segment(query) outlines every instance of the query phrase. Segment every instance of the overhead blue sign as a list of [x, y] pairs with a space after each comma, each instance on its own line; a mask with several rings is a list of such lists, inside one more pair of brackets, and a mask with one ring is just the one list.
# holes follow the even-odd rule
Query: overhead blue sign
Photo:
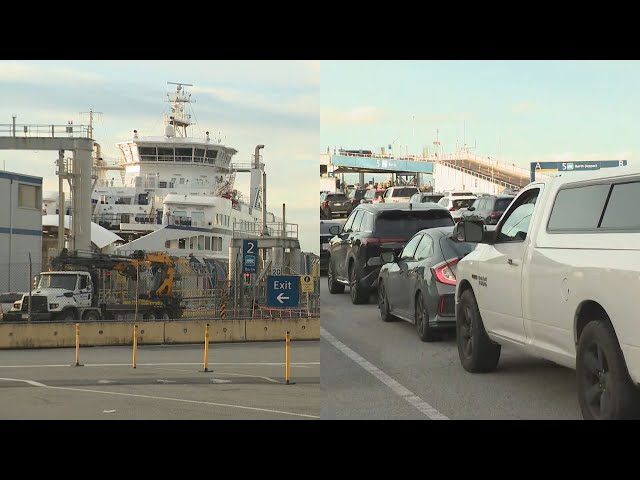
[[418, 173], [433, 173], [433, 163], [429, 161], [425, 161], [403, 160], [395, 158], [381, 157], [369, 157], [338, 155], [331, 155], [331, 164], [336, 167], [348, 167], [357, 168], [369, 171], [375, 171], [377, 170], [399, 172]]
[[300, 277], [295, 275], [284, 275], [280, 276], [267, 276], [267, 305], [273, 307], [298, 307], [299, 303]]
[[257, 240], [243, 240], [243, 273], [257, 273]]
[[598, 161], [586, 161], [564, 162], [531, 162], [530, 166], [531, 170], [531, 181], [535, 181], [535, 173], [537, 170], [548, 171], [584, 171], [597, 170], [601, 168], [622, 167], [627, 165], [627, 160], [600, 160]]

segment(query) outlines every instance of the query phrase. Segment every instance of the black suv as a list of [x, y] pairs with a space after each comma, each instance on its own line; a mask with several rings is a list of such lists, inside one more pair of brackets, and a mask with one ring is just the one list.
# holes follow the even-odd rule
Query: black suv
[[461, 215], [461, 219], [470, 220], [480, 220], [489, 225], [496, 225], [507, 208], [516, 196], [512, 195], [486, 195], [476, 199], [472, 205]]
[[321, 205], [320, 206], [320, 219], [332, 219], [336, 216], [340, 216], [344, 215], [345, 217], [352, 212], [353, 206], [350, 199], [343, 193], [323, 193], [320, 198]]
[[344, 292], [345, 286], [349, 284], [352, 303], [357, 304], [367, 303], [372, 289], [376, 284], [380, 266], [367, 266], [369, 258], [380, 256], [383, 252], [393, 252], [398, 255], [408, 240], [418, 231], [427, 228], [450, 226], [455, 224], [450, 212], [445, 208], [434, 203], [412, 204], [378, 203], [380, 204], [362, 204], [355, 208], [342, 227], [333, 226], [328, 230], [335, 235], [329, 242], [328, 284], [330, 293], [334, 294]]

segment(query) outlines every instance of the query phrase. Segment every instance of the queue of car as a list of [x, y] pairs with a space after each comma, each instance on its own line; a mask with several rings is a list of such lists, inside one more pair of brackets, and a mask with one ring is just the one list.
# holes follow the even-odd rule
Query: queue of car
[[415, 324], [418, 336], [425, 342], [437, 340], [442, 329], [454, 329], [461, 366], [471, 373], [495, 371], [504, 344], [575, 370], [578, 402], [585, 419], [640, 419], [640, 326], [635, 318], [634, 296], [640, 287], [637, 240], [640, 230], [640, 171], [605, 174], [601, 172], [574, 172], [531, 183], [519, 192], [477, 196], [467, 192], [446, 192], [436, 205], [420, 192], [411, 197], [411, 203], [359, 204], [342, 226], [331, 226], [327, 255], [328, 284], [331, 294], [342, 293], [348, 284], [353, 304], [367, 303], [370, 291], [377, 290], [380, 315], [383, 322], [399, 319]]

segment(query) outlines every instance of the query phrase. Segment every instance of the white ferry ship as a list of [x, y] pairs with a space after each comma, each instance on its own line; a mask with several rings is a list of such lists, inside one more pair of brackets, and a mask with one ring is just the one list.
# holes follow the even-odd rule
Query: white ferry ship
[[[185, 109], [191, 102], [191, 95], [184, 88], [191, 85], [168, 82], [175, 85], [175, 91], [167, 94], [171, 112], [164, 117], [164, 134], [160, 136], [143, 136], [134, 129], [130, 139], [116, 144], [122, 156], [119, 163], [110, 165], [101, 158], [98, 149], [94, 163], [96, 180], [92, 195], [92, 222], [120, 237], [101, 250], [105, 252], [127, 254], [134, 250], [165, 251], [174, 256], [189, 256], [216, 267], [219, 279], [226, 276], [229, 248], [235, 222], [236, 228], [250, 228], [257, 222], [262, 222], [261, 185], [264, 168], [259, 151], [264, 146], [258, 145], [250, 161], [244, 164], [231, 162], [238, 150], [224, 144], [207, 131], [202, 137], [190, 136], [191, 116]], [[236, 174], [245, 172], [251, 175], [249, 203], [234, 187]], [[44, 198], [44, 214], [55, 214], [57, 208], [55, 198]], [[120, 186], [115, 185], [115, 178], [109, 178], [108, 171], [120, 171]], [[267, 212], [266, 223], [281, 222], [271, 213]]]

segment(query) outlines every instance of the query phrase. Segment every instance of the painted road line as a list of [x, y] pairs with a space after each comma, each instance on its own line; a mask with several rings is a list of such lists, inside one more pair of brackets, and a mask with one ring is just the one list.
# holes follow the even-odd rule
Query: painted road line
[[337, 339], [321, 326], [321, 336], [333, 346], [374, 376], [393, 391], [397, 395], [401, 397], [418, 410], [432, 420], [448, 420], [449, 418], [441, 413], [405, 387]]
[[301, 417], [319, 419], [319, 416], [269, 409], [239, 405], [235, 405], [185, 399], [135, 394], [119, 392], [99, 391], [88, 389], [69, 387], [61, 387], [51, 386], [35, 381], [22, 379], [4, 378], [0, 378], [0, 381], [6, 381], [23, 382], [33, 386], [51, 389], [93, 393], [105, 395], [113, 395], [158, 400], [163, 400], [188, 403], [216, 406], [256, 411]]
[[[248, 362], [214, 363], [209, 362], [209, 365], [230, 366], [282, 366], [286, 364], [283, 362]], [[169, 362], [165, 363], [137, 363], [137, 366], [181, 366], [202, 365], [202, 362]], [[0, 368], [34, 368], [57, 367], [69, 367], [69, 364], [41, 364], [39, 365], [0, 365]], [[121, 366], [130, 367], [132, 363], [110, 363], [88, 364], [84, 364], [85, 367], [116, 367]], [[295, 362], [290, 365], [304, 368], [308, 368], [308, 366], [315, 366], [320, 365], [320, 362]]]

